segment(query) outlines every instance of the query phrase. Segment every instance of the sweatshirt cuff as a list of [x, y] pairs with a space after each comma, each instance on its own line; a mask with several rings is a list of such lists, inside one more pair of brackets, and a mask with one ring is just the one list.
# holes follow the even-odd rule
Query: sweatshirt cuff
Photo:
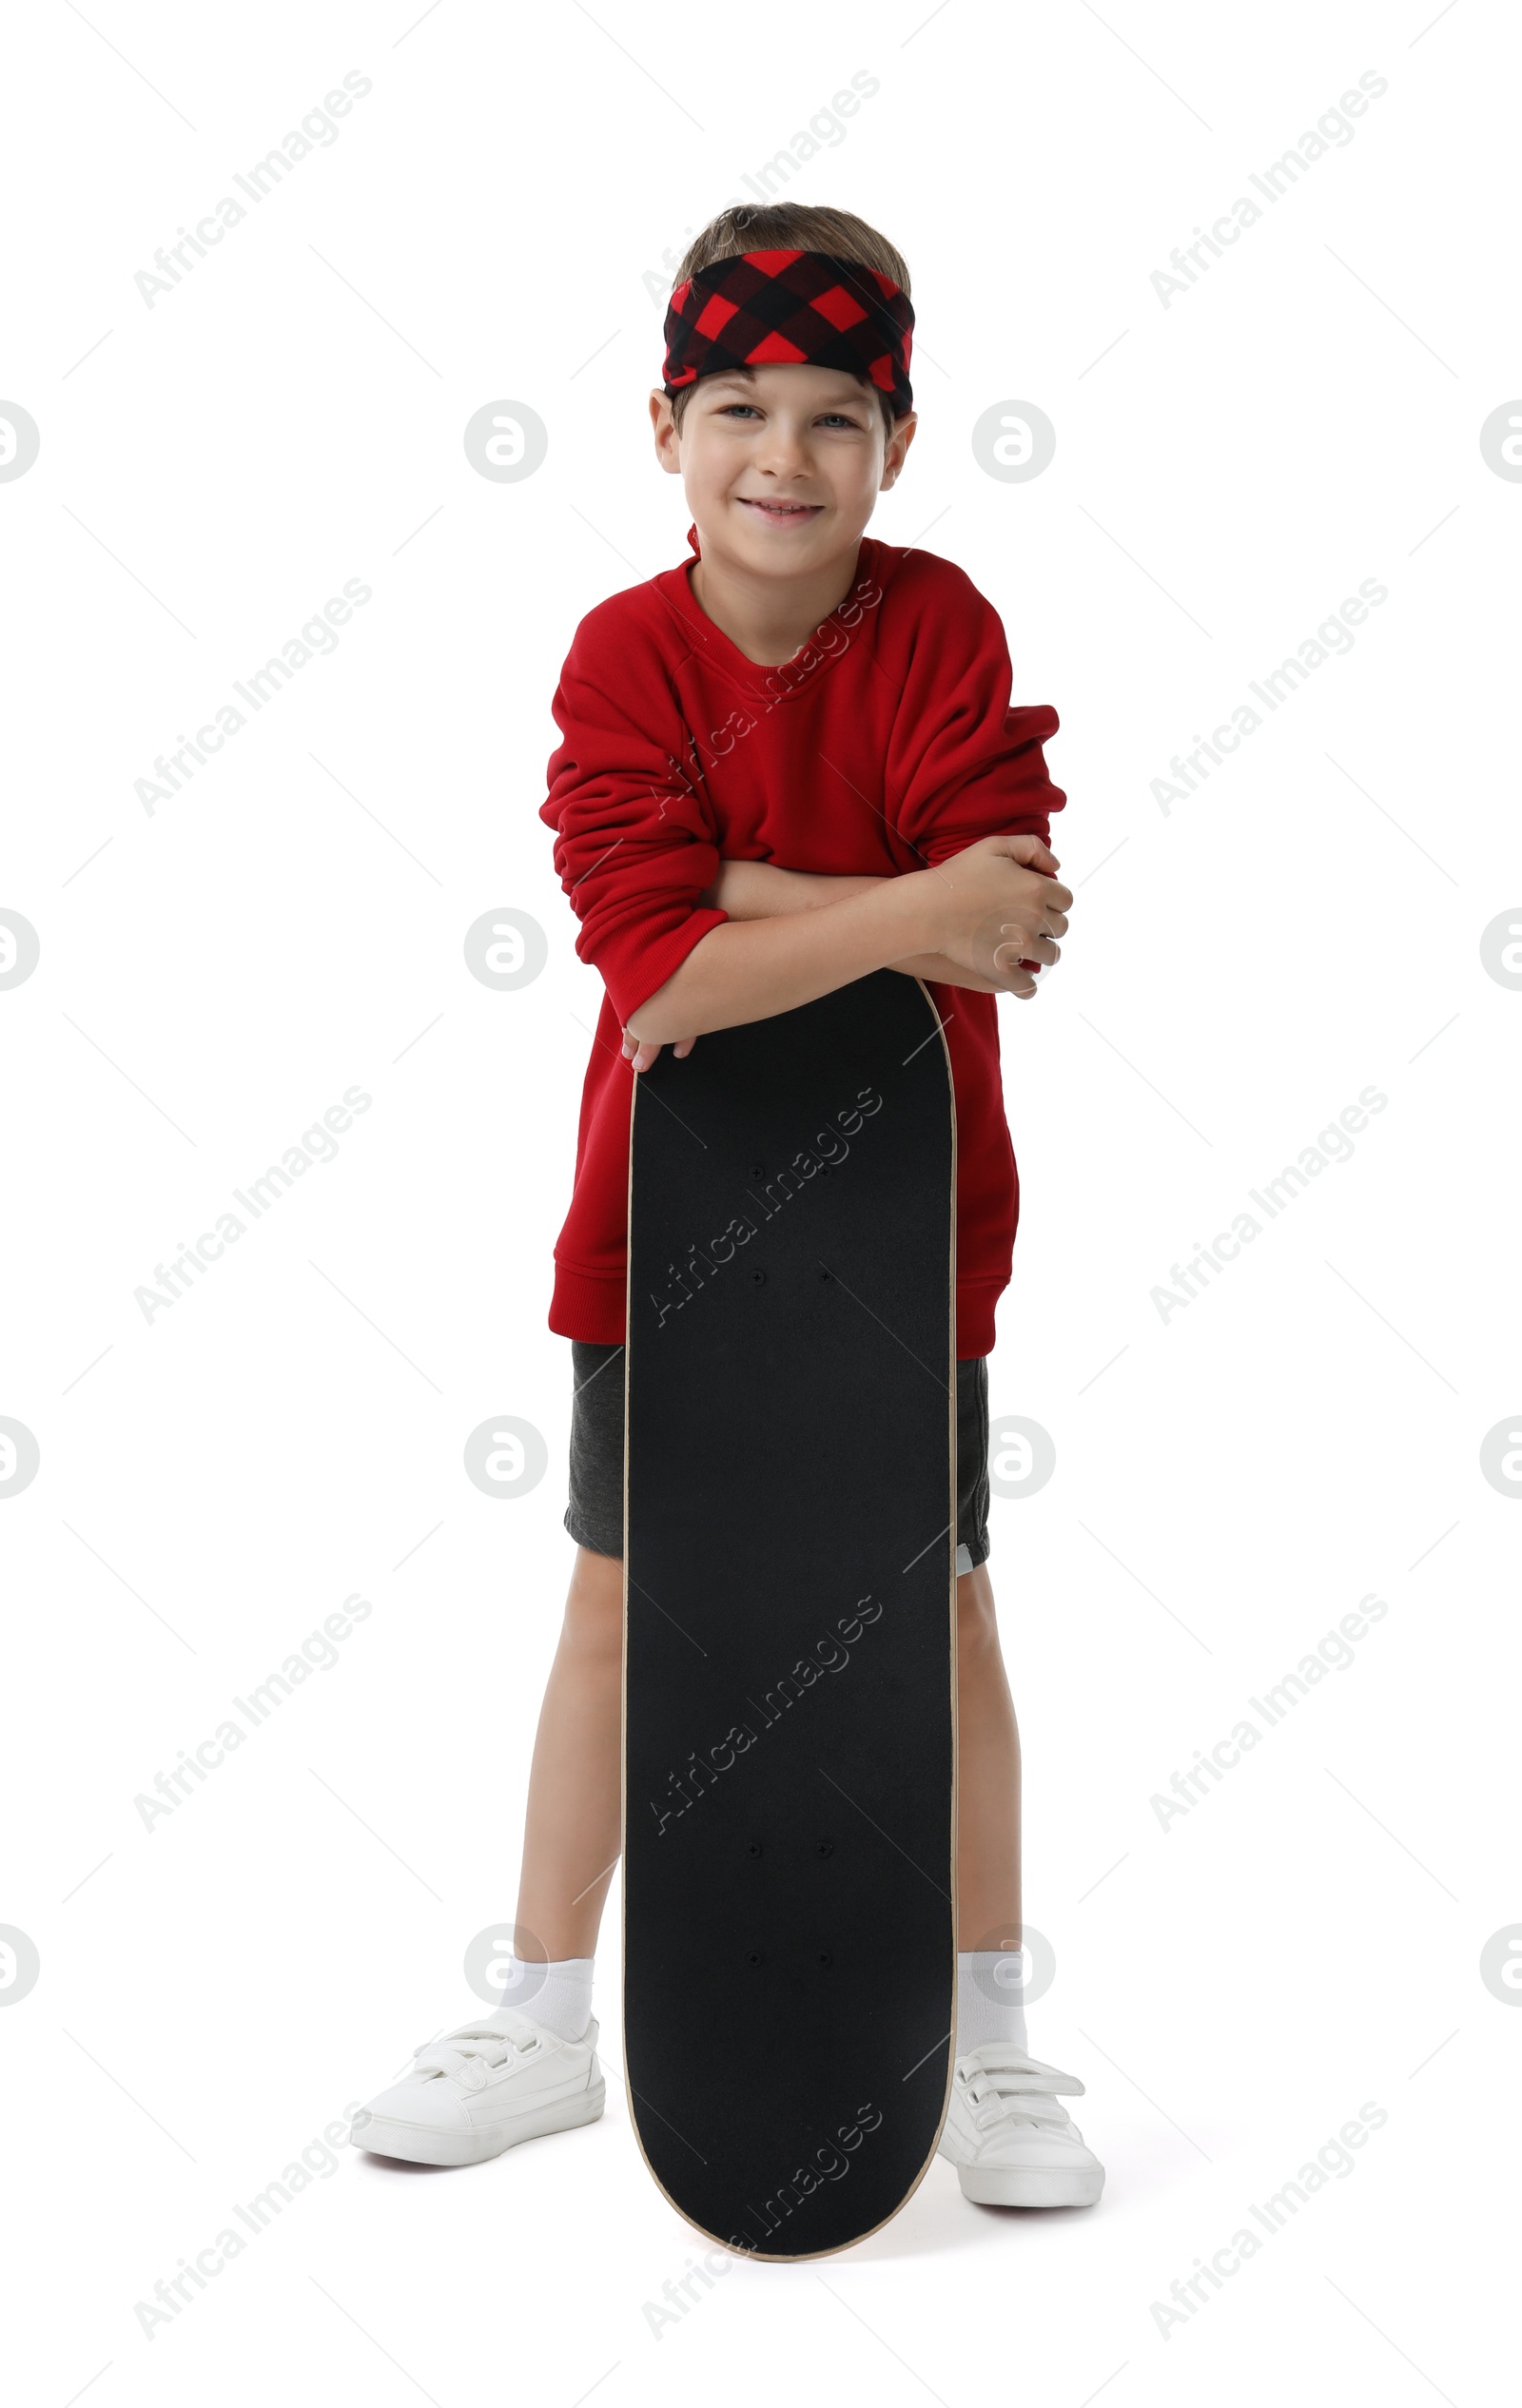
[[728, 913], [716, 907], [699, 907], [687, 914], [677, 924], [653, 942], [640, 931], [632, 932], [627, 941], [599, 946], [596, 964], [622, 1028], [626, 1027], [633, 1012], [661, 987], [712, 928], [728, 921]]

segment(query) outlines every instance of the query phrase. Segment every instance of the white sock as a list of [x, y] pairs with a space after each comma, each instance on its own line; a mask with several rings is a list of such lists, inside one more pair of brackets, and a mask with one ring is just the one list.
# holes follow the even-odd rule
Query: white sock
[[594, 1957], [539, 1963], [511, 1960], [500, 2002], [503, 2007], [517, 2008], [563, 2039], [576, 2042], [584, 2037], [591, 2020]]
[[1023, 1952], [1011, 1950], [958, 1952], [957, 1960], [957, 2010], [956, 2054], [961, 2057], [990, 2041], [1008, 2042], [1028, 2054], [1024, 2017], [1023, 1979], [1025, 1969]]

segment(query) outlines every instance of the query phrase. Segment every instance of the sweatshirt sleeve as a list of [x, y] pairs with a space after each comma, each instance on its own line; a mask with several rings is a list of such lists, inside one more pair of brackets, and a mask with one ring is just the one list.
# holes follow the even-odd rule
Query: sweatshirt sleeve
[[1048, 704], [1010, 708], [1012, 670], [1000, 614], [959, 568], [946, 562], [952, 573], [917, 625], [914, 645], [889, 740], [887, 792], [896, 832], [918, 857], [918, 866], [937, 864], [979, 839], [997, 833], [1031, 833], [1049, 843], [1051, 815], [1065, 806], [1066, 795], [1050, 781], [1041, 747], [1059, 728], [1058, 712]]
[[621, 1023], [674, 972], [705, 934], [730, 915], [696, 901], [718, 874], [719, 852], [707, 801], [684, 767], [687, 735], [656, 646], [646, 631], [595, 612], [579, 625], [551, 706], [562, 739], [548, 762], [549, 795], [538, 815], [555, 832], [555, 867], [580, 924], [576, 948], [579, 958], [598, 969]]

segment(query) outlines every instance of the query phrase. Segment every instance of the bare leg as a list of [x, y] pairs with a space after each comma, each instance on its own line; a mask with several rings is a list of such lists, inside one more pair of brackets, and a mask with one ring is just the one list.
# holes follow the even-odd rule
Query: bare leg
[[958, 1578], [958, 1949], [965, 1952], [1002, 1944], [988, 1935], [1014, 1928], [1006, 1944], [1012, 1947], [1021, 1928], [1021, 1764], [1018, 1728], [1000, 1647], [991, 1582], [985, 1563]]
[[546, 1687], [531, 1766], [517, 1912], [519, 1957], [558, 1961], [593, 1955], [605, 1896], [620, 1850], [620, 1778], [623, 1561], [578, 1546], [567, 1600], [562, 1632]]

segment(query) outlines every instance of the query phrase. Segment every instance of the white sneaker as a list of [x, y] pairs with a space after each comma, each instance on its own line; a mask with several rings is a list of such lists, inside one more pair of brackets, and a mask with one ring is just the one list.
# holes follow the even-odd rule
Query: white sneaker
[[1083, 2094], [1083, 2083], [1038, 2061], [1010, 2043], [990, 2042], [956, 2060], [951, 2099], [939, 2152], [957, 2165], [963, 2195], [978, 2204], [1037, 2207], [1093, 2204], [1101, 2196], [1105, 2172], [1054, 2094]]
[[517, 2143], [592, 2122], [603, 2113], [606, 2088], [595, 2050], [599, 2027], [594, 2018], [581, 2041], [566, 2041], [517, 2009], [499, 2008], [417, 2049], [413, 2067], [400, 2082], [377, 2095], [352, 2119], [350, 2140], [369, 2153], [437, 2165], [462, 2165], [487, 2160]]

